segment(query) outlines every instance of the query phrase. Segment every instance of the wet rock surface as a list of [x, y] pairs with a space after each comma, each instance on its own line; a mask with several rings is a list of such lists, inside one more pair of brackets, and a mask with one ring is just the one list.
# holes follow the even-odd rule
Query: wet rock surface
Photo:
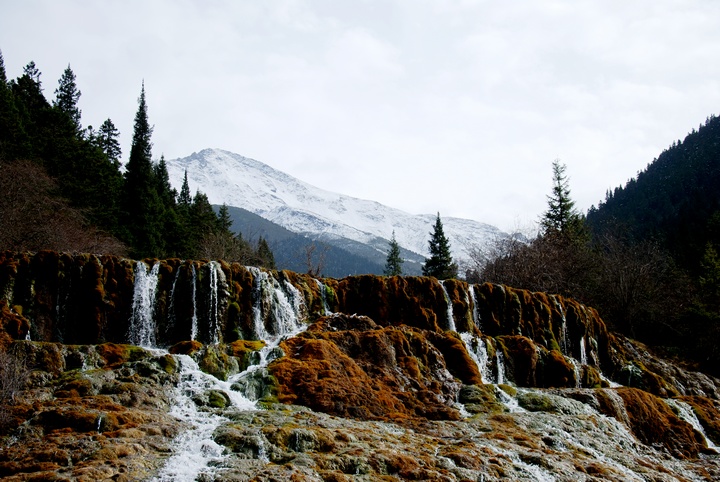
[[[20, 389], [0, 392], [0, 476], [5, 480], [474, 480], [720, 480], [720, 381], [663, 358], [641, 344], [608, 332], [597, 311], [566, 298], [490, 284], [472, 285], [457, 280], [367, 276], [321, 280], [291, 272], [269, 272], [221, 262], [123, 259], [47, 252], [34, 254], [0, 253], [0, 348], [22, 360], [27, 370]], [[154, 348], [127, 345], [131, 339]]]

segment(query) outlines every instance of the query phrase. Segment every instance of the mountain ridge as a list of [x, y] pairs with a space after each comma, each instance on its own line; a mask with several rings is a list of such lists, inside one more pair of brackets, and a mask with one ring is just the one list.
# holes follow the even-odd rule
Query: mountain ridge
[[[369, 246], [384, 258], [392, 232], [402, 248], [418, 255], [412, 261], [419, 262], [428, 255], [428, 241], [436, 214], [414, 215], [401, 210], [383, 205], [375, 201], [356, 198], [316, 187], [259, 161], [221, 149], [204, 149], [185, 157], [166, 161], [172, 185], [181, 185], [186, 171], [191, 190], [197, 189], [205, 193], [212, 204], [224, 204], [245, 209], [296, 233], [332, 244], [341, 245], [350, 240]], [[450, 241], [453, 256], [462, 269], [470, 263], [469, 250], [506, 235], [496, 227], [473, 220], [442, 216], [444, 231]]]

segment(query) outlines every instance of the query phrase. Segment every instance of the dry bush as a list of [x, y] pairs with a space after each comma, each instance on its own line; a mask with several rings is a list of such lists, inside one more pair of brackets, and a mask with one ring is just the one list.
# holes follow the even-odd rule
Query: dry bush
[[10, 422], [12, 418], [11, 413], [11, 408], [16, 402], [16, 398], [19, 392], [25, 387], [30, 371], [27, 366], [25, 359], [17, 352], [2, 350], [0, 353], [0, 428], [5, 428]]
[[42, 167], [30, 161], [16, 161], [14, 162], [0, 162], [0, 226], [0, 249], [19, 251], [36, 251], [45, 249], [58, 251], [95, 253], [124, 255], [126, 250], [118, 240], [97, 230], [86, 222], [80, 211], [71, 207], [67, 201], [57, 195], [57, 186], [55, 181], [49, 177]]

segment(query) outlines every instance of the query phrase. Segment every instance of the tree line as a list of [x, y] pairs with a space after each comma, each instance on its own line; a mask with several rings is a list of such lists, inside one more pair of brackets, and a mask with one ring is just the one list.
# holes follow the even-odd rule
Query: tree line
[[231, 232], [231, 222], [225, 205], [216, 213], [205, 194], [199, 191], [191, 195], [186, 176], [179, 192], [171, 186], [165, 159], [153, 160], [152, 127], [149, 121], [146, 91], [143, 81], [134, 120], [132, 142], [127, 164], [122, 164], [118, 130], [110, 118], [105, 120], [97, 130], [90, 126], [83, 128], [79, 101], [81, 94], [69, 64], [58, 81], [52, 102], [46, 99], [40, 71], [32, 60], [17, 79], [8, 80], [3, 57], [0, 51], [0, 191], [6, 194], [0, 200], [0, 249], [36, 251], [42, 249], [107, 253], [142, 258], [149, 257], [218, 258], [274, 268], [274, 258], [266, 240], [261, 238], [254, 244]]
[[[720, 334], [720, 258], [715, 244], [708, 243], [694, 270], [683, 264], [687, 253], [673, 254], [672, 244], [656, 236], [641, 236], [619, 217], [612, 222], [598, 224], [587, 221], [594, 209], [586, 217], [574, 207], [565, 166], [557, 160], [553, 163], [553, 189], [547, 200], [547, 208], [540, 220], [538, 233], [530, 239], [516, 236], [505, 237], [485, 248], [476, 248], [471, 254], [475, 266], [465, 274], [468, 282], [494, 282], [530, 290], [555, 293], [576, 299], [597, 309], [611, 329], [646, 343], [671, 355], [679, 355], [696, 363], [698, 367], [715, 374], [720, 374], [720, 350], [717, 345]], [[650, 208], [645, 215], [650, 216], [656, 213]], [[718, 157], [713, 162], [717, 166], [720, 161]], [[712, 194], [717, 196], [717, 184]]]

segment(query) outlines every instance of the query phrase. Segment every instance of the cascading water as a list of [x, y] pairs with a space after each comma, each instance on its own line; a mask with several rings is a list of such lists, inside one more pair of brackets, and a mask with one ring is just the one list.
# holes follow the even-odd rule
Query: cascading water
[[666, 404], [673, 408], [681, 419], [690, 424], [694, 430], [701, 434], [705, 440], [708, 448], [712, 449], [719, 453], [720, 453], [720, 448], [716, 445], [708, 438], [702, 425], [698, 419], [697, 416], [691, 406], [685, 402], [677, 399], [665, 399]]
[[319, 289], [323, 308], [323, 312], [324, 316], [328, 316], [332, 314], [328, 306], [327, 297], [327, 289], [326, 285], [319, 280], [318, 279], [314, 279]]
[[206, 480], [203, 477], [209, 477], [212, 481], [215, 469], [210, 464], [216, 464], [226, 457], [223, 448], [212, 439], [213, 432], [219, 425], [229, 420], [219, 415], [198, 409], [194, 396], [212, 390], [217, 390], [227, 395], [234, 407], [241, 410], [250, 410], [255, 408], [255, 404], [239, 393], [230, 389], [230, 383], [221, 381], [214, 377], [201, 371], [196, 362], [186, 355], [176, 355], [179, 365], [180, 381], [175, 390], [176, 403], [171, 410], [172, 415], [191, 425], [191, 429], [184, 431], [175, 441], [176, 448], [157, 477], [152, 480], [157, 482]]
[[562, 353], [566, 355], [572, 355], [569, 351], [569, 338], [566, 315], [563, 306], [555, 296], [550, 296], [557, 309], [561, 315], [561, 336], [560, 345]]
[[214, 261], [209, 262], [210, 280], [210, 292], [208, 320], [209, 320], [209, 339], [211, 343], [217, 344], [220, 340], [220, 326], [218, 314], [219, 297], [218, 292], [218, 276], [219, 264]]
[[501, 349], [496, 349], [495, 353], [496, 369], [497, 374], [496, 381], [497, 384], [505, 384], [505, 372], [504, 359], [504, 355]]
[[483, 339], [470, 333], [461, 333], [460, 336], [463, 341], [470, 356], [476, 364], [481, 375], [483, 383], [492, 383], [492, 378], [488, 363], [489, 359], [486, 347]]
[[130, 319], [128, 338], [129, 343], [139, 346], [148, 347], [154, 347], [156, 344], [156, 327], [154, 319], [154, 308], [156, 291], [160, 264], [155, 262], [149, 274], [147, 271], [147, 265], [143, 262], [137, 262], [136, 266], [131, 321]]
[[477, 299], [474, 288], [471, 283], [468, 287], [468, 291], [471, 299], [473, 308], [472, 309], [472, 318], [475, 325], [482, 333], [482, 325], [479, 310]]
[[582, 336], [580, 340], [580, 362], [583, 366], [588, 364], [588, 361], [586, 351], [585, 336]]
[[303, 322], [305, 309], [303, 296], [291, 283], [284, 279], [282, 284], [269, 274], [257, 268], [249, 267], [255, 279], [253, 298], [254, 335], [256, 339], [264, 341], [265, 345], [259, 352], [259, 358], [258, 363], [250, 366], [245, 371], [230, 378], [231, 383], [241, 388], [248, 397], [255, 398], [259, 390], [258, 385], [263, 383], [261, 378], [264, 370], [270, 362], [282, 354], [279, 348], [280, 341], [296, 335], [305, 330], [306, 326]]
[[170, 293], [170, 300], [168, 312], [169, 320], [169, 324], [172, 330], [176, 325], [177, 318], [175, 310], [175, 293], [178, 280], [180, 277], [180, 269], [178, 268], [175, 275]]
[[441, 280], [439, 283], [442, 289], [447, 306], [447, 310], [448, 330], [452, 331], [456, 331], [456, 327], [454, 319], [452, 303], [448, 293], [444, 285], [445, 280]]
[[191, 279], [192, 297], [193, 309], [191, 321], [191, 340], [197, 340], [198, 328], [197, 305], [197, 272], [194, 264], [191, 264]]

